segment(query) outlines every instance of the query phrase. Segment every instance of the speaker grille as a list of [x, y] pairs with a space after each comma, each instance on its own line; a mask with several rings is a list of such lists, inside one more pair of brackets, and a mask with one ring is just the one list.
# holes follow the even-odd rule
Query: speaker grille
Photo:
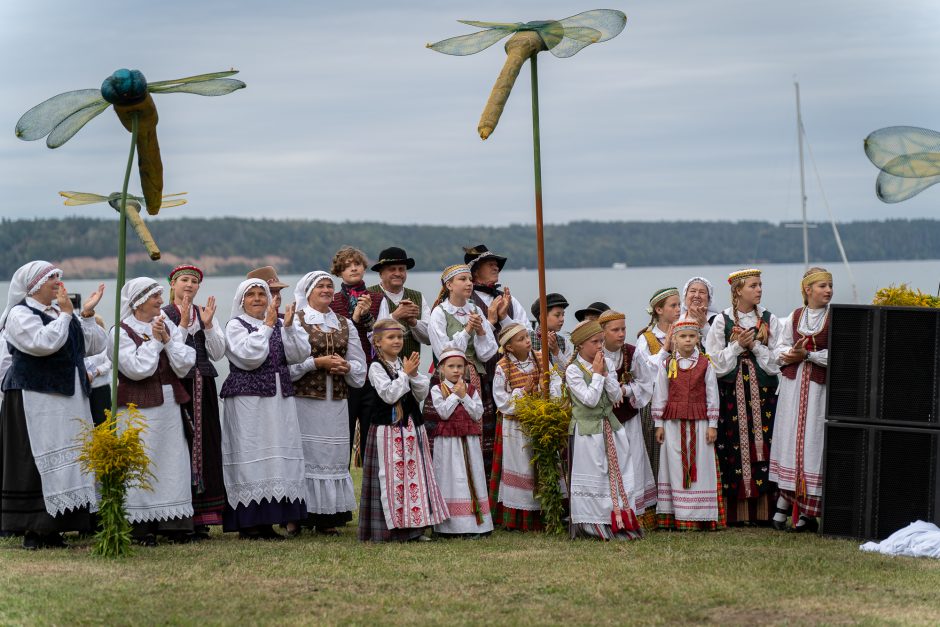
[[917, 520], [934, 521], [936, 504], [933, 499], [937, 477], [937, 456], [938, 436], [936, 432], [906, 432], [876, 429], [875, 434], [875, 474], [876, 484], [873, 489], [872, 520], [871, 532], [877, 539], [881, 539]]
[[828, 416], [834, 419], [866, 419], [869, 415], [869, 399], [871, 375], [871, 357], [874, 309], [867, 308], [834, 307], [831, 311], [831, 333], [829, 351], [829, 365]]
[[870, 432], [868, 427], [827, 423], [826, 430], [823, 523], [823, 530], [826, 534], [856, 538], [862, 538], [866, 535], [865, 524], [866, 486], [869, 467], [869, 457], [868, 444]]
[[930, 310], [922, 311], [894, 310], [884, 310], [882, 329], [883, 347], [881, 353], [880, 418], [885, 421], [899, 421], [937, 423], [936, 400], [937, 396], [935, 387], [937, 382], [936, 358], [937, 314]]

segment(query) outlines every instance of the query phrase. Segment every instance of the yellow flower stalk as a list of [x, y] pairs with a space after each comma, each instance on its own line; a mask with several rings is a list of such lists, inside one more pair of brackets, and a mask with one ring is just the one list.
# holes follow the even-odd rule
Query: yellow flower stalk
[[887, 287], [878, 290], [873, 301], [873, 305], [892, 306], [923, 307], [929, 307], [936, 308], [940, 307], [940, 298], [921, 292], [919, 289], [915, 290], [909, 287], [908, 283], [903, 283], [898, 286], [892, 284]]

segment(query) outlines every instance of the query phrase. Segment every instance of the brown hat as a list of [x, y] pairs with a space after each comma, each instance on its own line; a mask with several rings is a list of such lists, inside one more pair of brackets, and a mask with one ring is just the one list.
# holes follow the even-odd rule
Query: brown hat
[[260, 279], [266, 282], [269, 288], [280, 289], [289, 287], [289, 285], [281, 282], [274, 267], [272, 266], [266, 266], [264, 267], [253, 270], [247, 274], [247, 279]]

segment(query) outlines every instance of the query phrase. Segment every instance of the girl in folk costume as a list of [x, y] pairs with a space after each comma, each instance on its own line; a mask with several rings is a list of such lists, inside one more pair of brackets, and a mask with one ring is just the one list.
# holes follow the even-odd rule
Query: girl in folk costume
[[585, 536], [603, 539], [634, 539], [644, 534], [635, 514], [634, 473], [630, 461], [630, 443], [625, 429], [613, 412], [613, 407], [623, 399], [622, 390], [614, 372], [608, 372], [603, 347], [605, 334], [596, 320], [581, 322], [572, 332], [571, 339], [577, 353], [566, 370], [565, 381], [572, 407], [570, 433], [570, 537]]
[[155, 546], [158, 532], [180, 542], [190, 539], [193, 530], [190, 457], [181, 416], [181, 405], [191, 398], [179, 380], [192, 369], [196, 362], [196, 351], [186, 344], [183, 331], [165, 316], [161, 309], [163, 288], [154, 279], [143, 277], [127, 281], [121, 292], [120, 324], [111, 331], [119, 334], [117, 404], [122, 407], [132, 403], [143, 413], [147, 429], [141, 436], [150, 458], [152, 475], [149, 490], [138, 486], [128, 488], [125, 507], [128, 519], [133, 525], [133, 534], [144, 546]]
[[818, 531], [822, 489], [822, 459], [826, 398], [826, 371], [828, 360], [829, 305], [833, 292], [832, 275], [823, 268], [813, 267], [805, 273], [801, 283], [804, 306], [797, 309], [783, 321], [780, 345], [777, 350], [777, 358], [783, 377], [780, 384], [770, 459], [770, 480], [776, 482], [780, 490], [773, 526], [781, 530], [786, 527], [786, 516], [792, 512], [793, 531]]
[[295, 287], [296, 325], [308, 338], [311, 354], [304, 362], [291, 368], [304, 452], [307, 495], [308, 522], [319, 534], [338, 535], [337, 528], [352, 520], [352, 512], [356, 506], [353, 484], [349, 469], [348, 413], [347, 402], [349, 390], [362, 388], [366, 377], [366, 360], [355, 325], [349, 320], [334, 313], [330, 308], [334, 295], [333, 279], [327, 272], [317, 271], [306, 274]]
[[[475, 377], [479, 379], [479, 389], [483, 407], [481, 446], [484, 459], [485, 468], [491, 468], [496, 424], [496, 414], [492, 390], [493, 369], [484, 365], [497, 354], [497, 345], [492, 327], [479, 307], [472, 303], [473, 284], [469, 267], [465, 265], [455, 265], [445, 268], [441, 276], [442, 289], [432, 309], [428, 329], [428, 333], [435, 359], [439, 359], [445, 347], [454, 347], [464, 351], [468, 362], [464, 377], [466, 382]], [[440, 419], [432, 403], [425, 403], [424, 418], [432, 445]], [[440, 379], [435, 375], [431, 380], [432, 387], [438, 385]]]
[[226, 496], [222, 473], [221, 430], [218, 392], [215, 380], [218, 374], [212, 362], [220, 360], [225, 356], [225, 339], [222, 327], [215, 318], [216, 304], [214, 295], [208, 298], [204, 307], [195, 305], [194, 300], [203, 279], [203, 272], [193, 265], [179, 265], [168, 274], [171, 303], [163, 307], [163, 312], [183, 332], [186, 344], [194, 348], [196, 353], [196, 365], [180, 379], [191, 399], [182, 405], [192, 468], [192, 498], [194, 513], [193, 519], [196, 535], [202, 538], [208, 538], [208, 525], [222, 525]]
[[[508, 530], [537, 531], [543, 528], [540, 516], [541, 506], [534, 493], [536, 485], [530, 440], [514, 417], [515, 400], [526, 394], [538, 394], [542, 387], [541, 353], [532, 349], [530, 336], [522, 325], [512, 324], [503, 329], [499, 336], [500, 351], [503, 355], [496, 367], [493, 382], [493, 396], [499, 414], [490, 483], [491, 501], [496, 511], [497, 524]], [[561, 378], [553, 371], [550, 381], [550, 393], [556, 397], [561, 397]]]
[[238, 531], [243, 538], [282, 539], [273, 529], [272, 524], [285, 524], [290, 532], [297, 529], [296, 523], [306, 518], [306, 485], [304, 477], [304, 455], [289, 365], [301, 363], [311, 354], [306, 333], [293, 323], [295, 308], [293, 302], [286, 307], [283, 323], [278, 316], [277, 305], [264, 280], [256, 278], [243, 281], [237, 289], [232, 308], [232, 318], [225, 327], [226, 353], [231, 371], [222, 386], [224, 417], [222, 437], [223, 475], [228, 500], [223, 517], [225, 531]]
[[[672, 325], [680, 316], [680, 301], [678, 289], [674, 287], [659, 289], [650, 299], [647, 311], [651, 317], [649, 325], [638, 333], [635, 358], [644, 360], [648, 364], [650, 374], [657, 372], [663, 358], [661, 351], [670, 352], [670, 332]], [[646, 405], [640, 411], [641, 422], [646, 449], [655, 478], [658, 474], [660, 445], [656, 442], [654, 426], [650, 406]], [[652, 380], [655, 386], [655, 376]]]
[[690, 319], [696, 321], [701, 330], [701, 341], [707, 336], [712, 321], [719, 313], [712, 309], [714, 293], [714, 289], [712, 283], [704, 277], [697, 276], [691, 278], [685, 283], [681, 294], [680, 319]]
[[776, 487], [769, 478], [769, 462], [779, 369], [776, 359], [776, 347], [781, 337], [780, 323], [774, 315], [760, 306], [762, 291], [761, 272], [755, 268], [733, 272], [729, 277], [732, 306], [714, 318], [705, 345], [719, 379], [720, 411], [716, 444], [728, 523], [768, 522], [772, 515], [772, 499]]
[[404, 343], [404, 328], [394, 319], [381, 319], [374, 326], [372, 341], [376, 352], [376, 358], [369, 367], [368, 382], [364, 394], [363, 412], [368, 412], [370, 426], [363, 458], [363, 470], [358, 535], [359, 540], [380, 542], [428, 539], [424, 534], [426, 527], [442, 524], [449, 516], [448, 508], [435, 477], [428, 440], [422, 418], [421, 404], [429, 393], [429, 378], [419, 372], [420, 354], [414, 351], [403, 360], [399, 356]]
[[438, 362], [438, 375], [441, 382], [431, 389], [431, 400], [440, 418], [436, 441], [436, 451], [433, 457], [434, 472], [451, 517], [434, 527], [434, 533], [445, 536], [472, 536], [488, 535], [494, 530], [487, 490], [487, 470], [484, 466], [480, 441], [483, 406], [479, 393], [479, 381], [465, 383], [466, 357], [462, 350], [451, 347], [444, 349]]
[[76, 312], [60, 279], [62, 271], [45, 261], [34, 261], [19, 268], [12, 277], [6, 307], [0, 316], [0, 340], [6, 346], [0, 368], [4, 368], [0, 417], [0, 528], [5, 532], [24, 533], [23, 547], [27, 549], [67, 546], [59, 532], [74, 530], [87, 531], [91, 529], [90, 512], [98, 510], [94, 476], [82, 472], [78, 461], [79, 449], [76, 439], [81, 429], [92, 424], [88, 398], [90, 388], [83, 359], [106, 348], [106, 333], [94, 323], [94, 309], [103, 294], [103, 285], [85, 302], [80, 312]]
[[649, 404], [653, 392], [654, 372], [646, 359], [635, 359], [635, 346], [625, 343], [626, 331], [625, 314], [609, 310], [602, 313], [597, 320], [604, 332], [603, 350], [608, 371], [614, 373], [621, 388], [622, 400], [613, 407], [614, 413], [625, 429], [629, 442], [630, 464], [633, 470], [635, 482], [636, 511], [645, 530], [653, 530], [656, 526], [657, 485], [645, 445], [641, 422], [638, 417], [639, 409]]
[[672, 339], [674, 350], [665, 363], [659, 366], [652, 405], [657, 441], [662, 444], [660, 457], [658, 515], [659, 526], [664, 529], [687, 530], [717, 530], [725, 527], [725, 513], [721, 491], [721, 482], [714, 445], [716, 439], [719, 410], [719, 395], [716, 373], [707, 355], [700, 352], [701, 330], [696, 320], [681, 320], [674, 325]]

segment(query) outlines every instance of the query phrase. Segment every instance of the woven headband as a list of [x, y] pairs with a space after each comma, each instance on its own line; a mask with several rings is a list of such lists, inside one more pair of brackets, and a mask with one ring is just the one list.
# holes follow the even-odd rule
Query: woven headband
[[625, 320], [625, 314], [612, 310], [607, 310], [600, 315], [597, 319], [597, 321], [600, 325], [604, 325], [605, 323], [620, 320]]
[[521, 332], [526, 330], [523, 325], [516, 323], [517, 324], [512, 324], [504, 329], [499, 335], [498, 342], [501, 351], [511, 340], [511, 339]]
[[693, 330], [701, 335], [702, 330], [698, 322], [692, 319], [687, 319], [681, 320], [673, 324], [672, 331], [674, 334], [680, 332], [680, 331]]
[[761, 276], [761, 269], [750, 268], [741, 270], [731, 273], [728, 277], [728, 281], [729, 285], [733, 285], [736, 281], [747, 278], [757, 276]]
[[32, 294], [39, 286], [43, 284], [50, 274], [60, 271], [54, 266], [50, 264], [41, 269], [34, 279], [27, 284], [26, 294]]
[[466, 273], [469, 274], [471, 273], [470, 267], [464, 264], [457, 264], [445, 268], [441, 276], [441, 281], [442, 285], [451, 279], [460, 274]]
[[665, 288], [658, 291], [652, 296], [649, 302], [649, 306], [647, 309], [647, 313], [652, 315], [654, 310], [657, 305], [672, 296], [679, 296], [679, 290], [675, 287], [671, 287], [669, 288]]
[[804, 277], [801, 282], [802, 287], [805, 287], [821, 281], [832, 282], [832, 274], [827, 271], [818, 271], [820, 272], [815, 272]]
[[603, 331], [599, 323], [595, 320], [590, 320], [579, 323], [573, 330], [570, 336], [572, 344], [576, 347], [581, 346], [584, 342], [598, 334], [603, 332]]
[[138, 293], [134, 298], [131, 305], [132, 310], [136, 309], [155, 293], [160, 293], [163, 291], [163, 287], [156, 283], [152, 283]]
[[200, 269], [192, 265], [180, 265], [173, 269], [168, 276], [168, 282], [172, 283], [179, 275], [191, 275], [196, 277], [199, 281], [201, 283], [203, 279], [203, 274]]

